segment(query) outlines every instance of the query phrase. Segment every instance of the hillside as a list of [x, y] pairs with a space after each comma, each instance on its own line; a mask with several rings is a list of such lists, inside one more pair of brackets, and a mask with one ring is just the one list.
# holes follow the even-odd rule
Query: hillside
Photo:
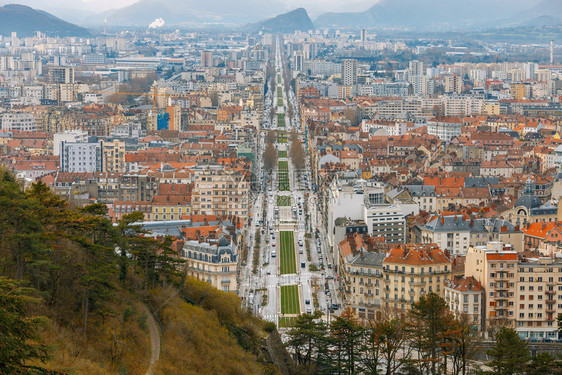
[[313, 30], [314, 26], [307, 12], [304, 8], [299, 8], [294, 10], [252, 25], [248, 25], [247, 28], [256, 31], [260, 31], [274, 33], [292, 33], [295, 31], [304, 31]]
[[279, 374], [271, 359], [276, 358], [285, 350], [280, 347], [273, 353], [263, 344], [272, 331], [277, 336], [275, 326], [241, 310], [239, 298], [235, 294], [222, 292], [203, 282], [184, 276], [181, 271], [181, 261], [171, 249], [172, 238], [156, 239], [144, 236], [141, 227], [131, 224], [143, 219], [141, 213], [128, 214], [115, 227], [107, 217], [107, 207], [98, 203], [75, 209], [58, 197], [45, 184], [37, 183], [24, 191], [11, 172], [0, 171], [0, 250], [0, 325], [3, 329], [0, 354], [0, 374], [40, 373], [88, 375], [125, 374], [145, 374], [153, 356], [151, 348], [160, 335], [160, 355], [152, 374], [180, 374], [189, 368], [189, 374], [227, 373], [232, 374]]
[[[328, 27], [361, 28], [405, 28], [414, 29], [418, 28], [431, 30], [440, 29], [452, 29], [460, 27], [492, 25], [500, 18], [507, 18], [528, 8], [530, 3], [522, 0], [500, 0], [493, 2], [482, 0], [382, 0], [364, 12], [355, 12], [327, 13], [320, 15], [314, 23], [319, 26]], [[480, 9], [488, 9], [483, 13]]]
[[222, 0], [212, 0], [204, 2], [193, 0], [141, 0], [129, 6], [116, 10], [104, 12], [85, 21], [89, 24], [102, 23], [106, 17], [111, 25], [126, 26], [147, 26], [156, 18], [162, 18], [167, 25], [198, 23], [242, 24], [265, 18], [283, 10], [283, 6], [280, 1], [266, 2], [259, 0], [240, 0], [236, 1]]
[[37, 30], [48, 35], [65, 36], [75, 36], [82, 37], [90, 35], [89, 31], [83, 28], [62, 20], [46, 12], [28, 7], [23, 5], [11, 4], [0, 7], [0, 35], [9, 36], [13, 31], [17, 32], [18, 37], [26, 37], [33, 36]]

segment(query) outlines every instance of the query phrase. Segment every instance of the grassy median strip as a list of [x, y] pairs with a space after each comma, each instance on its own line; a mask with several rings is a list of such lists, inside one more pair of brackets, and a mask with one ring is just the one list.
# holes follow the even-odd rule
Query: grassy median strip
[[298, 285], [290, 285], [286, 286], [281, 286], [281, 314], [300, 314], [300, 307], [298, 289]]
[[290, 191], [290, 185], [288, 173], [288, 161], [279, 161], [278, 164], [278, 183], [279, 191]]
[[290, 206], [291, 204], [291, 197], [289, 196], [277, 196], [277, 206]]
[[294, 234], [292, 231], [280, 231], [280, 274], [289, 274], [296, 273], [297, 270]]
[[287, 158], [288, 156], [287, 151], [278, 151], [278, 158]]
[[285, 126], [285, 115], [283, 114], [277, 114], [277, 123], [279, 128], [284, 128]]
[[279, 320], [279, 327], [282, 328], [287, 328], [294, 327], [296, 322], [297, 317], [280, 317]]

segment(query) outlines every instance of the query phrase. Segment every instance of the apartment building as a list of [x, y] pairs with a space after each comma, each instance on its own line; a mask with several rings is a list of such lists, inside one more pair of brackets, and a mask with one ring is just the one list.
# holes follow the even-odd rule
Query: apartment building
[[37, 131], [37, 122], [35, 118], [31, 113], [27, 113], [9, 112], [1, 115], [0, 120], [2, 130], [17, 131]]
[[384, 289], [383, 274], [383, 268], [382, 263], [386, 256], [384, 252], [380, 253], [376, 252], [369, 252], [364, 247], [352, 248], [347, 240], [342, 242], [340, 248], [340, 264], [343, 264], [338, 270], [343, 291], [343, 300], [345, 305], [351, 308], [358, 317], [362, 319], [374, 320], [381, 308]]
[[192, 201], [192, 212], [196, 215], [234, 215], [241, 219], [246, 220], [248, 216], [250, 202], [249, 185], [246, 174], [244, 172], [222, 168], [218, 169], [205, 168], [207, 169], [196, 171], [195, 184]]
[[118, 200], [123, 201], [151, 201], [154, 196], [158, 194], [158, 179], [152, 176], [129, 174], [119, 176], [118, 183]]
[[559, 335], [556, 318], [562, 313], [562, 259], [549, 257], [523, 259], [517, 264], [516, 283], [517, 287], [516, 310], [516, 329], [522, 338], [535, 339], [558, 339]]
[[481, 284], [485, 291], [483, 299], [484, 312], [483, 330], [490, 338], [496, 330], [503, 326], [515, 328], [517, 294], [516, 285], [517, 263], [517, 254], [510, 245], [499, 242], [489, 242], [484, 246], [471, 247], [467, 250], [465, 265], [465, 277], [473, 277]]
[[423, 245], [417, 244], [405, 244], [396, 247], [387, 252], [383, 264], [383, 274], [384, 286], [382, 302], [384, 308], [392, 310], [405, 311], [410, 309], [412, 304], [418, 301], [422, 295], [433, 292], [444, 298], [444, 286], [452, 271], [451, 261], [448, 256], [434, 244]]
[[88, 132], [81, 130], [78, 129], [74, 130], [66, 130], [66, 131], [54, 134], [53, 139], [53, 155], [60, 156], [60, 145], [62, 141], [74, 143], [86, 143], [88, 140]]
[[125, 142], [115, 139], [111, 141], [102, 141], [103, 153], [103, 171], [108, 172], [125, 172]]
[[460, 119], [451, 117], [450, 118], [434, 119], [430, 120], [427, 124], [427, 131], [429, 135], [433, 135], [439, 138], [442, 142], [449, 143], [452, 139], [461, 135], [461, 128], [462, 124]]
[[341, 70], [342, 84], [345, 86], [354, 86], [357, 82], [357, 60], [353, 59], [343, 59], [341, 63]]
[[451, 311], [457, 316], [466, 315], [474, 331], [482, 331], [482, 307], [484, 290], [480, 282], [473, 277], [456, 276], [451, 279], [446, 281], [445, 286], [445, 299]]
[[100, 142], [91, 143], [71, 142], [62, 141], [60, 144], [60, 168], [62, 172], [72, 172], [76, 173], [87, 172], [103, 172], [103, 157], [102, 146]]
[[188, 275], [207, 282], [216, 288], [226, 292], [236, 292], [238, 288], [237, 276], [238, 262], [238, 257], [237, 246], [225, 236], [222, 236], [218, 239], [207, 239], [206, 241], [190, 240], [185, 243], [181, 252], [181, 257], [186, 260], [185, 267]]

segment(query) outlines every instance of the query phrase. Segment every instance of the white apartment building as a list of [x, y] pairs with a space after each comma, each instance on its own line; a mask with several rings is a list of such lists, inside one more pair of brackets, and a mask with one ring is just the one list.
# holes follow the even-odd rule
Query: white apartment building
[[55, 133], [53, 137], [53, 155], [60, 156], [60, 148], [61, 142], [74, 143], [86, 143], [88, 140], [88, 133], [85, 131], [76, 129], [78, 130], [69, 130], [59, 133]]
[[357, 60], [353, 59], [343, 59], [341, 63], [341, 70], [342, 84], [345, 86], [354, 86], [357, 82]]
[[90, 173], [103, 171], [103, 147], [101, 142], [92, 143], [72, 142], [68, 142], [62, 141], [60, 144], [60, 169], [64, 172], [86, 172]]
[[28, 113], [17, 113], [9, 112], [11, 113], [6, 113], [1, 116], [1, 120], [2, 130], [25, 131], [37, 131], [37, 123], [35, 118], [32, 114]]
[[460, 120], [453, 118], [448, 118], [446, 119], [433, 119], [427, 123], [427, 131], [429, 135], [433, 135], [438, 137], [441, 141], [446, 143], [450, 142], [453, 138], [461, 135], [461, 124]]

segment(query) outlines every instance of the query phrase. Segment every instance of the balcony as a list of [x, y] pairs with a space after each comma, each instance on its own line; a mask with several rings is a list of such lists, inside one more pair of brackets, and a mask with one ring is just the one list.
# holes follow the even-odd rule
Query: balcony
[[508, 298], [508, 296], [504, 295], [500, 296], [493, 297], [496, 299], [494, 300], [507, 300]]
[[425, 281], [422, 281], [418, 282], [409, 282], [409, 285], [414, 286], [421, 286], [426, 285], [426, 282]]
[[557, 283], [555, 282], [548, 282], [545, 284], [549, 287], [553, 287], [557, 285]]
[[555, 304], [556, 302], [556, 300], [552, 299], [547, 299], [546, 301], [545, 299], [546, 304]]
[[545, 311], [547, 311], [545, 312], [551, 314], [557, 311], [552, 307], [547, 307]]
[[547, 290], [545, 293], [548, 295], [555, 295], [556, 293], [556, 291], [554, 290]]

